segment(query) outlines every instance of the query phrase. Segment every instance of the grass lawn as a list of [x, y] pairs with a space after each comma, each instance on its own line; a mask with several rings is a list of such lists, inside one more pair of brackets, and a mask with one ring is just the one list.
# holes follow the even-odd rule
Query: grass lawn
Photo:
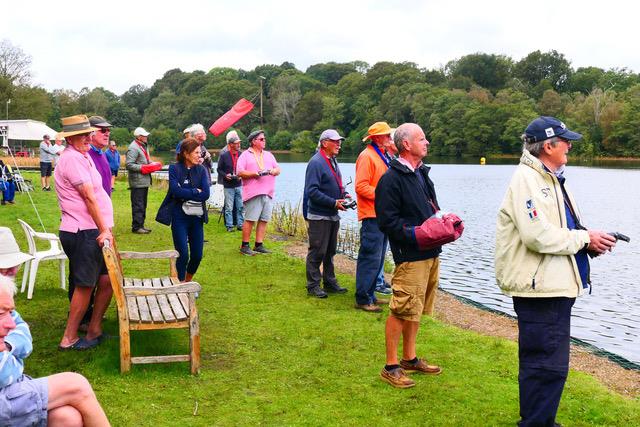
[[[113, 426], [156, 426], [343, 425], [458, 426], [514, 425], [518, 419], [517, 344], [467, 331], [425, 318], [418, 336], [418, 353], [443, 367], [444, 373], [438, 377], [415, 376], [417, 384], [413, 389], [397, 390], [382, 382], [378, 375], [384, 363], [384, 324], [388, 310], [379, 315], [353, 310], [354, 277], [342, 275], [338, 278], [350, 293], [321, 300], [306, 297], [304, 261], [286, 257], [282, 243], [266, 240], [274, 254], [247, 258], [239, 255], [240, 233], [227, 233], [214, 214], [205, 228], [205, 256], [195, 279], [204, 287], [197, 304], [200, 312], [202, 367], [200, 376], [190, 376], [187, 363], [135, 365], [128, 375], [119, 374], [119, 346], [115, 338], [87, 352], [60, 352], [56, 349], [64, 328], [68, 306], [66, 292], [59, 287], [55, 262], [41, 263], [33, 300], [26, 300], [26, 293], [16, 296], [17, 309], [31, 326], [36, 348], [26, 362], [26, 373], [36, 377], [68, 370], [77, 371], [89, 378]], [[640, 426], [640, 400], [626, 399], [604, 388], [590, 376], [572, 371], [560, 406], [558, 421], [565, 426]], [[170, 229], [153, 221], [164, 192], [150, 191], [147, 227], [154, 230], [149, 236], [131, 234], [129, 193], [125, 181], [118, 181], [113, 197], [116, 216], [115, 233], [120, 250], [150, 251], [172, 248]], [[172, 352], [189, 352], [187, 331], [133, 332], [132, 355], [154, 355]], [[0, 225], [11, 227], [23, 250], [27, 244], [16, 219], [24, 219], [41, 231], [27, 196], [19, 193], [16, 205], [0, 207]], [[60, 216], [55, 194], [36, 190], [32, 195], [48, 232], [56, 232]], [[159, 263], [124, 261], [128, 276], [147, 277], [162, 275], [167, 266]], [[111, 303], [104, 330], [117, 336], [115, 304]]]

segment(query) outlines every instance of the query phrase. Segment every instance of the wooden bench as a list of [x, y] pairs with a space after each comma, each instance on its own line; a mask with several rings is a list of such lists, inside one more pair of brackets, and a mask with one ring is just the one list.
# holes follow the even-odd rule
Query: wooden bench
[[[192, 375], [198, 373], [200, 365], [200, 345], [199, 322], [195, 299], [196, 293], [200, 292], [201, 286], [196, 282], [179, 283], [175, 266], [178, 252], [174, 250], [147, 253], [143, 252], [119, 252], [107, 241], [103, 248], [103, 254], [108, 271], [118, 312], [120, 343], [120, 362], [121, 372], [129, 372], [132, 364], [175, 362], [189, 361]], [[130, 330], [141, 330], [176, 329], [174, 328], [188, 328], [190, 337], [190, 353], [185, 355], [150, 356], [143, 357], [131, 357], [130, 344]], [[168, 258], [170, 262], [170, 275], [166, 277], [141, 279], [123, 277], [121, 259], [156, 259]]]

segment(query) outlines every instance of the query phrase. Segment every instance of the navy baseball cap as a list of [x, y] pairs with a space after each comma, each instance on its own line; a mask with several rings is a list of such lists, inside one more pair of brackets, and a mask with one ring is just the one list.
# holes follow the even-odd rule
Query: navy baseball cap
[[576, 132], [569, 130], [564, 123], [556, 118], [548, 116], [540, 116], [529, 124], [525, 130], [526, 137], [533, 142], [539, 142], [554, 137], [559, 137], [566, 140], [573, 141], [581, 139], [582, 135]]

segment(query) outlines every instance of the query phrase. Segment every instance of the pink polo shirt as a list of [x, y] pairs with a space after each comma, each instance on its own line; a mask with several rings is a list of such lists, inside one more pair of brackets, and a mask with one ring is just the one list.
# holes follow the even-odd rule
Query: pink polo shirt
[[[244, 171], [257, 172], [262, 169], [272, 169], [278, 167], [278, 163], [272, 153], [267, 151], [262, 151], [262, 158], [255, 155], [252, 149], [247, 149], [239, 157], [237, 163], [237, 173]], [[267, 195], [273, 199], [275, 191], [275, 176], [267, 175], [256, 178], [242, 178], [242, 196], [243, 202], [260, 195]], [[259, 166], [258, 160], [261, 160], [262, 166]]]
[[90, 214], [84, 199], [75, 187], [85, 183], [91, 183], [103, 221], [106, 227], [111, 228], [114, 224], [112, 202], [102, 186], [102, 179], [88, 153], [82, 154], [70, 145], [62, 153], [56, 165], [54, 176], [58, 201], [62, 214], [62, 218], [59, 229], [65, 231], [74, 233], [80, 230], [98, 229]]

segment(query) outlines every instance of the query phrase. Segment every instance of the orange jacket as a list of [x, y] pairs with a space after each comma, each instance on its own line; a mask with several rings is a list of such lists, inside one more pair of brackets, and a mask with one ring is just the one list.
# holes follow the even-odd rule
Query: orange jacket
[[356, 172], [355, 191], [357, 196], [358, 212], [358, 221], [367, 218], [376, 218], [374, 203], [375, 199], [375, 189], [379, 180], [388, 168], [385, 163], [370, 144], [360, 153], [357, 159], [355, 168]]

